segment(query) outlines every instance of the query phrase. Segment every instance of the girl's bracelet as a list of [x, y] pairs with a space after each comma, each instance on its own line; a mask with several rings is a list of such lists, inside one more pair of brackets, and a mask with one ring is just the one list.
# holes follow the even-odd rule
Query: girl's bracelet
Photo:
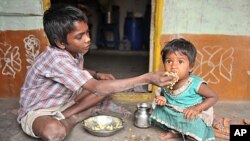
[[203, 111], [203, 107], [201, 103], [197, 104], [198, 107], [199, 105], [199, 113], [202, 113]]

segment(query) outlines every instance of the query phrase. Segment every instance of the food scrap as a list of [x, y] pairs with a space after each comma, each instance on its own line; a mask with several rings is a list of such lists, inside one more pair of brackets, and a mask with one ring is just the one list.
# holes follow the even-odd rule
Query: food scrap
[[173, 78], [173, 79], [170, 85], [166, 87], [169, 91], [173, 91], [173, 86], [174, 86], [177, 81], [178, 83], [179, 77], [177, 73], [178, 72], [165, 72], [165, 74], [163, 75], [168, 76], [172, 76]]

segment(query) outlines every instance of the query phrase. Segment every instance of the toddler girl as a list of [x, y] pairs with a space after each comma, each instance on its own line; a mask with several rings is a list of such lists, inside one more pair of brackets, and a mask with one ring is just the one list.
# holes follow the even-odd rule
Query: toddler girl
[[171, 138], [179, 137], [184, 136], [200, 141], [209, 140], [215, 140], [214, 133], [212, 126], [213, 118], [213, 106], [217, 100], [217, 95], [212, 89], [208, 87], [207, 83], [201, 78], [192, 74], [194, 67], [196, 55], [197, 52], [193, 44], [186, 40], [182, 38], [180, 39], [175, 39], [166, 44], [166, 46], [162, 49], [161, 53], [165, 71], [166, 71], [166, 75], [173, 76], [173, 81], [172, 86], [164, 87], [160, 87], [156, 94], [155, 101], [156, 105], [151, 117], [152, 122], [156, 125], [162, 128], [166, 131], [160, 135], [160, 140], [165, 140]]

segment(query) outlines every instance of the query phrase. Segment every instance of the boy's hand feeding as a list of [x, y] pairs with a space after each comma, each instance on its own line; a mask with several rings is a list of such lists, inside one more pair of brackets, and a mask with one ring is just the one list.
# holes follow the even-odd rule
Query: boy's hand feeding
[[165, 72], [151, 72], [153, 73], [148, 73], [149, 76], [150, 74], [149, 80], [151, 83], [152, 84], [163, 87], [168, 86], [172, 84], [172, 81], [173, 77], [169, 76], [167, 76], [163, 73]]

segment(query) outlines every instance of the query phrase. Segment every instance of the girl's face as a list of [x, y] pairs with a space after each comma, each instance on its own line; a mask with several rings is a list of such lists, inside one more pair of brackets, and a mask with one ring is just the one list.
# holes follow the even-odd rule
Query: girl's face
[[180, 52], [176, 52], [178, 51], [171, 53], [169, 53], [167, 54], [165, 60], [164, 65], [165, 71], [172, 72], [177, 72], [178, 76], [179, 76], [179, 80], [181, 80], [185, 79], [189, 77], [189, 73], [192, 72], [193, 67], [191, 67], [189, 66], [189, 62], [188, 57]]
[[78, 21], [74, 22], [74, 31], [70, 32], [67, 36], [67, 44], [65, 45], [65, 49], [71, 53], [74, 57], [77, 53], [81, 53], [86, 54], [88, 52], [90, 44], [90, 39], [88, 27], [87, 23], [86, 23], [82, 21]]

